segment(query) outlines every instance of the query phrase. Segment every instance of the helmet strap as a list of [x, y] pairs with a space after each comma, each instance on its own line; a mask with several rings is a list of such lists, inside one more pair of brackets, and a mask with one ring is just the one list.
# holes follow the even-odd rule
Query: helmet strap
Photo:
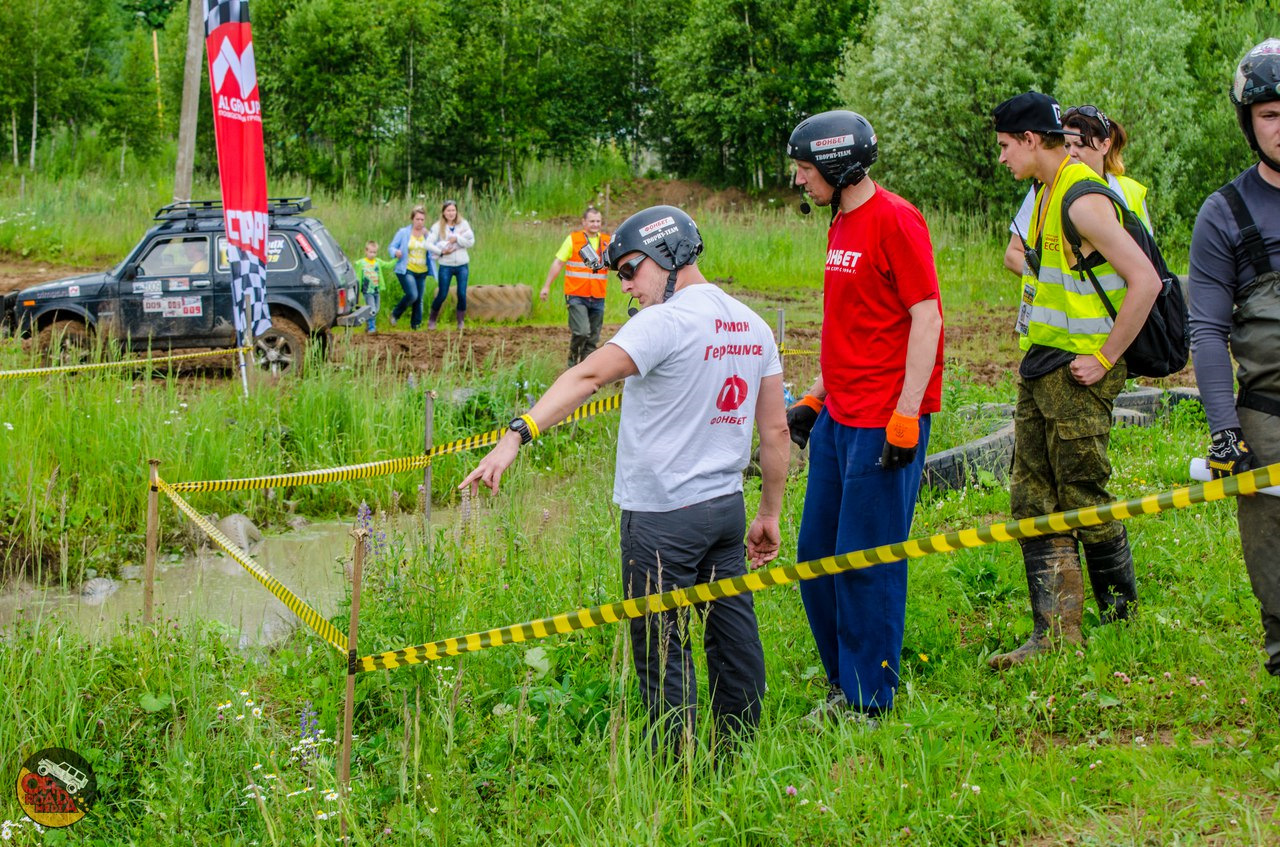
[[678, 273], [678, 268], [673, 268], [669, 273], [663, 297], [663, 301], [664, 303], [672, 297], [674, 292]]

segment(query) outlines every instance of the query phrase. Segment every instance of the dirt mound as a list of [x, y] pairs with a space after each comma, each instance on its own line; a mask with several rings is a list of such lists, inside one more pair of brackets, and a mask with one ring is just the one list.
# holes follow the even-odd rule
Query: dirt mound
[[690, 211], [710, 211], [721, 212], [742, 210], [754, 203], [749, 196], [739, 188], [716, 190], [694, 181], [678, 180], [657, 180], [638, 178], [624, 183], [612, 185], [610, 193], [610, 216], [618, 220], [639, 210], [655, 205], [674, 205]]

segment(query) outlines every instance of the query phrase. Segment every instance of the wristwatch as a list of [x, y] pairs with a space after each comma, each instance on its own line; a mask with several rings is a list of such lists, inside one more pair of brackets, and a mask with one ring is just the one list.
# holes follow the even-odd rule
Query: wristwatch
[[521, 445], [527, 444], [533, 440], [532, 434], [525, 420], [521, 417], [515, 417], [509, 424], [509, 429], [519, 435], [521, 440]]

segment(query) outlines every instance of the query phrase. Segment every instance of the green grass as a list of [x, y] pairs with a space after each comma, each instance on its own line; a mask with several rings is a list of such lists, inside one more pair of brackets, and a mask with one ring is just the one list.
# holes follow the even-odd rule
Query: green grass
[[[651, 762], [627, 644], [619, 627], [603, 627], [437, 663], [357, 676], [355, 790], [350, 802], [354, 842], [402, 845], [649, 844], [1219, 845], [1280, 843], [1272, 818], [1280, 798], [1280, 688], [1262, 672], [1257, 607], [1243, 569], [1232, 503], [1218, 503], [1130, 521], [1142, 605], [1129, 624], [1101, 627], [1091, 599], [1085, 608], [1088, 645], [1000, 675], [986, 671], [984, 658], [1019, 644], [1031, 629], [1021, 559], [1011, 543], [929, 557], [913, 562], [898, 706], [877, 730], [806, 730], [802, 718], [820, 697], [819, 665], [797, 591], [789, 586], [756, 595], [769, 681], [762, 729], [734, 764], [716, 771], [700, 756], [679, 767]], [[13, 843], [322, 845], [337, 838], [334, 745], [307, 744], [310, 764], [297, 761], [301, 714], [313, 707], [328, 739], [340, 725], [345, 658], [304, 631], [273, 651], [231, 649], [222, 626], [194, 621], [125, 624], [115, 636], [89, 641], [53, 618], [13, 626], [0, 641], [0, 784], [12, 784], [22, 757], [56, 742], [86, 754], [101, 779], [102, 801], [87, 819], [64, 832], [11, 831]], [[5, 572], [73, 583], [88, 566], [107, 574], [141, 559], [146, 459], [155, 456], [167, 480], [264, 474], [413, 454], [420, 446], [422, 390], [386, 363], [349, 354], [340, 365], [314, 363], [304, 379], [258, 385], [246, 403], [232, 381], [194, 377], [168, 381], [119, 371], [5, 384], [0, 403], [0, 448], [11, 470], [0, 482]], [[472, 504], [473, 519], [424, 530], [398, 516], [416, 500], [417, 474], [280, 491], [190, 495], [200, 511], [241, 511], [272, 527], [296, 511], [352, 520], [362, 500], [372, 505], [376, 545], [366, 570], [359, 652], [366, 655], [618, 599], [617, 509], [609, 502], [617, 418], [607, 416], [539, 438], [504, 479], [502, 492]], [[728, 276], [766, 318], [785, 302], [789, 325], [817, 318], [822, 222], [761, 210], [748, 215], [703, 217], [709, 276]], [[449, 354], [428, 379], [440, 393], [435, 422], [438, 442], [500, 425], [554, 377], [560, 351], [517, 363], [477, 362]], [[962, 217], [931, 216], [946, 313], [956, 324], [1012, 308], [998, 239]], [[1185, 402], [1148, 429], [1117, 429], [1112, 438], [1113, 495], [1130, 498], [1185, 483], [1187, 460], [1203, 453], [1207, 429], [1199, 406]], [[964, 442], [990, 426], [956, 413], [965, 404], [1012, 400], [1011, 376], [992, 384], [971, 378], [978, 351], [948, 365], [943, 411], [934, 421], [932, 450]], [[1009, 493], [994, 483], [920, 498], [913, 534], [922, 535], [1006, 520]], [[507, 244], [489, 255], [539, 282], [564, 227], [516, 220], [512, 207]], [[472, 452], [439, 461], [432, 477], [436, 503], [456, 503], [453, 488], [479, 456]], [[794, 478], [785, 499], [783, 560], [791, 561], [803, 500], [803, 478]], [[163, 547], [179, 546], [183, 518], [162, 500]], [[321, 213], [349, 244], [363, 207], [350, 203], [351, 218]], [[14, 343], [0, 344], [0, 370], [34, 364]], [[748, 509], [755, 509], [759, 482], [747, 480]], [[10, 793], [0, 818], [20, 817]], [[466, 402], [453, 400], [458, 387], [478, 389]], [[791, 358], [788, 374], [813, 363]]]
[[[762, 731], [732, 766], [715, 771], [701, 758], [675, 768], [651, 763], [625, 642], [613, 626], [357, 678], [354, 835], [361, 844], [830, 844], [1271, 843], [1280, 778], [1277, 687], [1259, 669], [1257, 611], [1241, 567], [1231, 504], [1214, 504], [1131, 522], [1143, 607], [1129, 624], [1100, 628], [1091, 601], [1086, 613], [1087, 646], [999, 676], [985, 670], [984, 656], [1020, 642], [1029, 629], [1020, 559], [1012, 544], [925, 558], [913, 564], [899, 706], [877, 731], [848, 726], [812, 733], [800, 720], [817, 698], [818, 666], [797, 592], [787, 587], [756, 595], [770, 683]], [[82, 843], [332, 843], [340, 802], [324, 798], [334, 785], [336, 749], [322, 742], [313, 765], [290, 762], [299, 743], [299, 713], [312, 703], [328, 738], [335, 736], [341, 715], [342, 658], [305, 631], [273, 653], [230, 651], [208, 626], [167, 621], [92, 644], [49, 620], [17, 627], [0, 656], [0, 679], [26, 681], [3, 689], [0, 749], [14, 751], [0, 776], [11, 777], [17, 759], [55, 738], [87, 754], [103, 782], [103, 801], [69, 836]], [[434, 528], [429, 542], [376, 512], [392, 504], [390, 491], [374, 498], [373, 529], [387, 537], [368, 563], [360, 637], [362, 655], [617, 599], [616, 511], [608, 503], [613, 425], [605, 419], [536, 442], [504, 480], [503, 493], [477, 502], [473, 524]], [[1134, 497], [1183, 482], [1186, 457], [1203, 443], [1203, 417], [1186, 403], [1152, 429], [1115, 432], [1113, 492]], [[1009, 498], [1002, 488], [977, 488], [923, 497], [916, 519], [916, 535], [1004, 519]], [[784, 556], [790, 555], [803, 497], [799, 478], [786, 497]], [[165, 504], [162, 519], [169, 528], [181, 518]], [[749, 509], [759, 494], [748, 482]]]

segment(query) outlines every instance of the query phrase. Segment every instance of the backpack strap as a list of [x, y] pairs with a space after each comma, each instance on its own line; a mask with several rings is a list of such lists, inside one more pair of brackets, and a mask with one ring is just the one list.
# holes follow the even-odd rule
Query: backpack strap
[[1224, 198], [1232, 213], [1242, 238], [1241, 246], [1256, 275], [1260, 276], [1271, 271], [1270, 261], [1261, 234], [1238, 189], [1233, 183], [1229, 183], [1215, 192]]
[[1107, 186], [1091, 180], [1081, 180], [1067, 189], [1062, 199], [1060, 216], [1063, 236], [1071, 247], [1078, 270], [1087, 276], [1111, 318], [1114, 322], [1118, 312], [1096, 278], [1091, 265], [1082, 254], [1082, 237], [1068, 214], [1069, 207], [1076, 200], [1083, 196], [1090, 194], [1104, 195], [1116, 206], [1120, 221], [1123, 223], [1126, 206], [1121, 198]]
[[1124, 202], [1109, 186], [1090, 180], [1080, 180], [1067, 189], [1061, 202], [1061, 223], [1064, 235], [1080, 262], [1080, 250], [1083, 240], [1068, 213], [1070, 205], [1081, 197], [1090, 194], [1098, 194], [1106, 196], [1117, 208], [1118, 219], [1123, 223], [1123, 214], [1127, 207]]

